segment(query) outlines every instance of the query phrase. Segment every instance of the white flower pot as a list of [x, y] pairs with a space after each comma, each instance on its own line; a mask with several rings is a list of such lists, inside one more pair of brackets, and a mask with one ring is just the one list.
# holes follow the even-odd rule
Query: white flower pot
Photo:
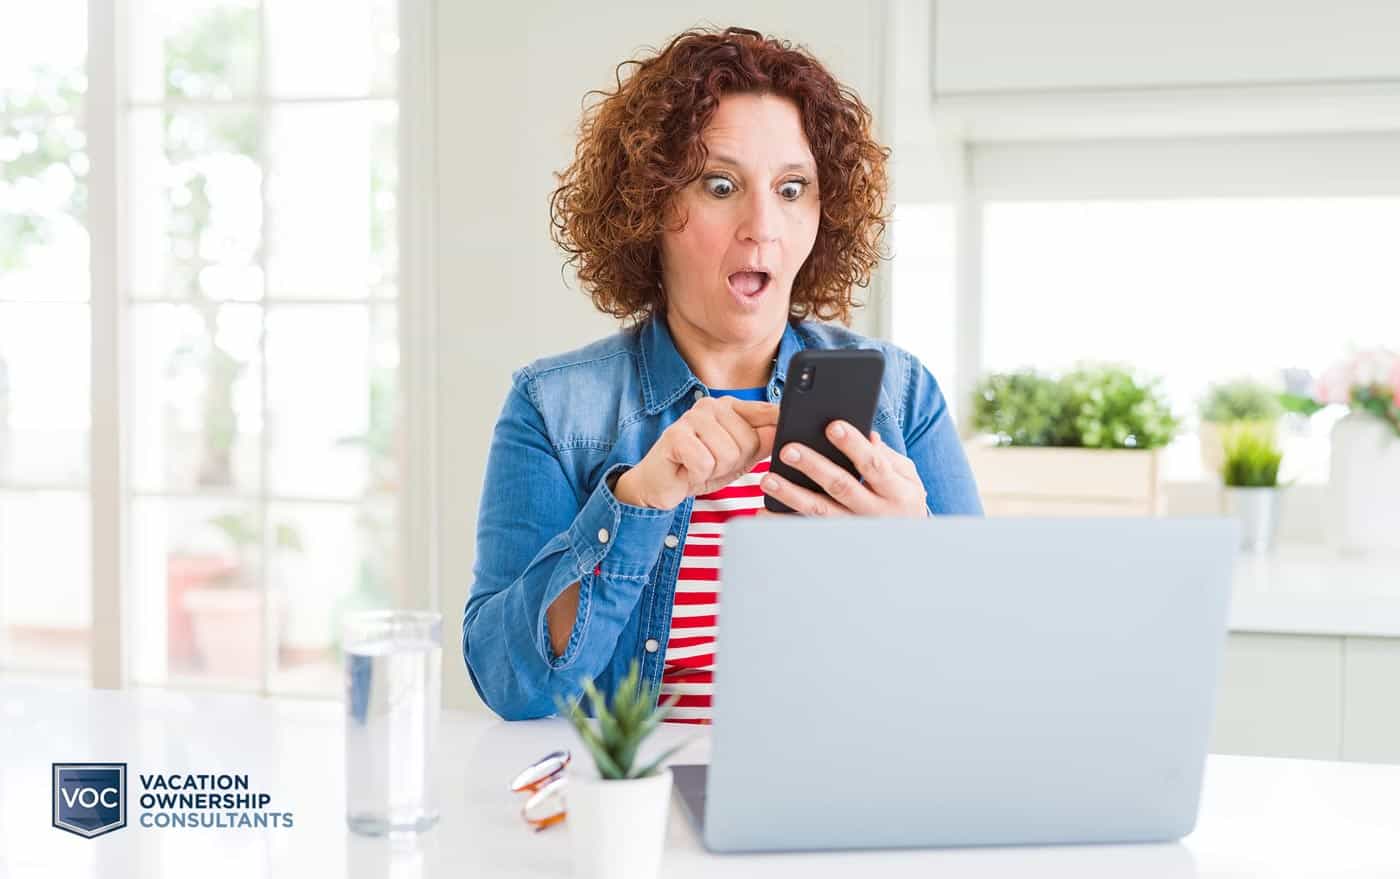
[[1248, 487], [1226, 486], [1222, 495], [1224, 512], [1240, 521], [1241, 547], [1243, 551], [1264, 554], [1272, 551], [1278, 526], [1279, 512], [1279, 490], [1275, 487]]
[[659, 873], [666, 839], [672, 779], [670, 768], [664, 768], [655, 775], [642, 779], [608, 780], [582, 775], [571, 776], [566, 792], [568, 817], [566, 822], [572, 842], [576, 878], [581, 879], [656, 879]]
[[1383, 420], [1364, 412], [1351, 412], [1334, 426], [1331, 436], [1330, 475], [1327, 496], [1327, 529], [1329, 541], [1339, 552], [1356, 555], [1400, 553], [1400, 438]]

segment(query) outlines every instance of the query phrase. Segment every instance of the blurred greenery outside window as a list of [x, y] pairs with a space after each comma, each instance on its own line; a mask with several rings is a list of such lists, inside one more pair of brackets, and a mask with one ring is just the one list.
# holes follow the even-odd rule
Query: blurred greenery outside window
[[[267, 188], [269, 126], [275, 113], [287, 120], [349, 102], [317, 103], [316, 93], [288, 102], [256, 93], [264, 27], [257, 7], [233, 3], [186, 11], [182, 26], [161, 34], [161, 92], [134, 102], [119, 121], [132, 135], [128, 193], [159, 191], [164, 222], [154, 233], [165, 245], [157, 267], [121, 292], [130, 314], [167, 349], [157, 388], [137, 387], [134, 395], [159, 397], [161, 420], [183, 425], [198, 439], [188, 461], [163, 461], [157, 478], [133, 480], [132, 498], [139, 504], [164, 504], [169, 534], [143, 533], [138, 514], [131, 541], [158, 540], [167, 565], [127, 578], [128, 589], [155, 593], [167, 618], [171, 680], [187, 669], [219, 683], [268, 682], [277, 670], [230, 668], [211, 674], [210, 661], [189, 631], [175, 583], [257, 593], [259, 584], [285, 587], [295, 605], [298, 575], [314, 574], [308, 564], [354, 554], [354, 580], [322, 595], [315, 651], [279, 648], [279, 664], [334, 663], [339, 614], [350, 608], [388, 605], [396, 589], [399, 428], [397, 341], [396, 99], [376, 81], [356, 118], [372, 128], [364, 182], [344, 180], [347, 189], [362, 185], [367, 194], [365, 242], [372, 264], [361, 290], [310, 291], [335, 301], [324, 306], [278, 291], [297, 302], [281, 305], [266, 289], [265, 267], [268, 261]], [[82, 241], [81, 290], [55, 293], [54, 298], [86, 299], [86, 138], [77, 125], [87, 77], [80, 64], [67, 68], [33, 65], [28, 78], [0, 86], [0, 271], [0, 314], [23, 320], [4, 281], [16, 279], [43, 259], [66, 234]], [[347, 327], [364, 326], [360, 427], [328, 438], [326, 455], [359, 455], [366, 473], [359, 489], [338, 485], [328, 496], [316, 491], [278, 491], [267, 475], [268, 402], [298, 363], [285, 358], [281, 375], [268, 375], [266, 348], [278, 310], [303, 309], [303, 325], [322, 307]], [[3, 479], [15, 381], [0, 331], [0, 483]], [[353, 539], [330, 546], [305, 529], [335, 507], [353, 521]], [[372, 39], [381, 66], [392, 71], [398, 40], [391, 20]], [[287, 686], [332, 693], [340, 681], [325, 669]], [[282, 470], [315, 469], [320, 456], [291, 445]], [[143, 116], [160, 119], [156, 142], [138, 137]], [[239, 478], [239, 442], [263, 447], [244, 451], [254, 478]], [[190, 559], [223, 558], [191, 576]], [[381, 23], [391, 17], [378, 8], [365, 19]], [[252, 193], [258, 213], [250, 222], [245, 209]], [[288, 575], [273, 583], [280, 556]], [[25, 589], [22, 576], [0, 590]], [[160, 168], [163, 180], [139, 176]], [[145, 277], [157, 278], [157, 287], [141, 287]], [[283, 344], [294, 351], [305, 335]], [[188, 472], [167, 473], [178, 463]]]

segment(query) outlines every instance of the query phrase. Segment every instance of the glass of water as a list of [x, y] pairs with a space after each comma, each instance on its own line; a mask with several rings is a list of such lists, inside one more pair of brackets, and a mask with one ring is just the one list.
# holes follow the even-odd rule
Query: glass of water
[[347, 821], [352, 831], [374, 836], [423, 831], [433, 826], [441, 816], [434, 784], [434, 761], [441, 706], [441, 614], [427, 611], [388, 610], [349, 613], [343, 620], [346, 684], [346, 765]]

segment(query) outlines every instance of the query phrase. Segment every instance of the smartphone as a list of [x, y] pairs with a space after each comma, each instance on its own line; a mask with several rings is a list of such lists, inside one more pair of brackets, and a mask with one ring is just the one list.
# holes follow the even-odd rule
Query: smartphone
[[[833, 420], [844, 420], [866, 437], [870, 433], [878, 401], [884, 367], [884, 354], [877, 349], [848, 349], [828, 350], [812, 349], [798, 352], [790, 361], [769, 470], [797, 485], [824, 495], [822, 488], [803, 473], [780, 460], [778, 454], [787, 443], [796, 442], [814, 450], [845, 469], [859, 480], [861, 476], [855, 465], [831, 443], [826, 434], [827, 427]], [[790, 507], [765, 494], [765, 508], [774, 512], [792, 513]]]

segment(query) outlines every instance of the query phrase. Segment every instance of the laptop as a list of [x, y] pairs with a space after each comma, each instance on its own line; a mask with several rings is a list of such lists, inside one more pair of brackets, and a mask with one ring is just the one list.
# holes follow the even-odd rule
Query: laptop
[[731, 522], [724, 545], [722, 613], [717, 635], [710, 764], [672, 766], [677, 792], [709, 851], [732, 852], [1171, 841], [1190, 833], [1195, 824], [1224, 641], [1238, 526], [1230, 519], [1056, 519], [945, 517], [920, 520], [767, 517]]

